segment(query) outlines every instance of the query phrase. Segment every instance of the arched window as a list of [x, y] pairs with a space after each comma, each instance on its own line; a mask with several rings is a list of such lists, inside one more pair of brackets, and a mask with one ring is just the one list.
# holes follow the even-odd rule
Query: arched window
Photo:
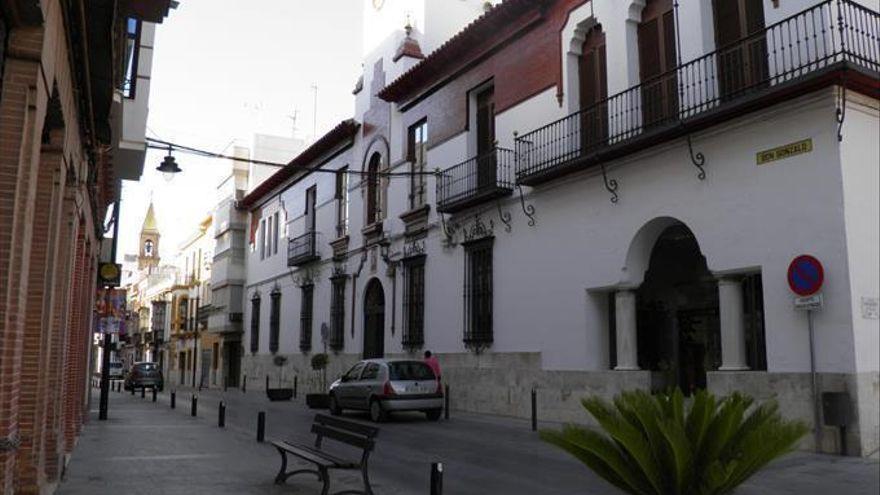
[[368, 164], [366, 180], [367, 194], [367, 204], [366, 208], [367, 216], [366, 221], [367, 225], [375, 223], [380, 219], [380, 202], [379, 179], [378, 173], [381, 161], [381, 155], [377, 152], [372, 155]]
[[146, 240], [144, 244], [144, 256], [148, 257], [152, 257], [154, 254], [153, 249], [154, 251], [154, 244], [152, 240]]

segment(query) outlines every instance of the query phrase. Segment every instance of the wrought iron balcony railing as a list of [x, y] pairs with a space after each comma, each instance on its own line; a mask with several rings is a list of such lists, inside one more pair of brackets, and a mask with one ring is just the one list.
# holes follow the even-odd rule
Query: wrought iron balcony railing
[[619, 156], [657, 142], [683, 135], [741, 109], [757, 108], [793, 87], [843, 68], [864, 72], [876, 79], [880, 67], [880, 14], [849, 0], [827, 0], [715, 51], [688, 62], [516, 139], [517, 166], [516, 178], [519, 183], [532, 185], [551, 179], [564, 173]]
[[288, 245], [288, 266], [300, 266], [319, 259], [320, 257], [317, 251], [317, 233], [313, 231], [289, 240]]
[[453, 213], [485, 201], [511, 194], [514, 184], [512, 175], [514, 159], [514, 151], [498, 147], [490, 151], [477, 156], [444, 170], [438, 179], [437, 188], [438, 200], [437, 211], [445, 213]]

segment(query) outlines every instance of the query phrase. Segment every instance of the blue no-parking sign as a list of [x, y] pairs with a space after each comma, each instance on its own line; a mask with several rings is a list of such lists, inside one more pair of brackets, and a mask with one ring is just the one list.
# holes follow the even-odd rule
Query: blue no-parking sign
[[787, 277], [790, 288], [796, 294], [800, 296], [808, 296], [814, 294], [820, 290], [824, 280], [824, 270], [820, 261], [811, 255], [800, 255], [793, 259], [789, 266]]

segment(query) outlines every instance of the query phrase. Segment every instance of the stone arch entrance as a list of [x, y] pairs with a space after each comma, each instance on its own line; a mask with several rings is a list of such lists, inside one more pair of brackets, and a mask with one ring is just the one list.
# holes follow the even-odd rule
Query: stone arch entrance
[[384, 325], [385, 303], [384, 291], [381, 283], [378, 279], [372, 278], [367, 285], [364, 298], [364, 324], [363, 359], [379, 358], [384, 357]]
[[676, 222], [664, 227], [653, 245], [644, 279], [635, 292], [638, 364], [642, 368], [654, 371], [654, 386], [658, 388], [677, 386], [687, 395], [706, 386], [706, 372], [719, 368], [721, 358], [718, 283], [709, 270], [696, 238], [684, 223]]

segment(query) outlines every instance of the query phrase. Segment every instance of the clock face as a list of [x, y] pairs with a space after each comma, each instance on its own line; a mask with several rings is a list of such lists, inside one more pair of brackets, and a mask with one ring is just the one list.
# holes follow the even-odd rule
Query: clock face
[[376, 10], [380, 10], [384, 4], [384, 1], [386, 0], [372, 0], [372, 3], [374, 7]]

